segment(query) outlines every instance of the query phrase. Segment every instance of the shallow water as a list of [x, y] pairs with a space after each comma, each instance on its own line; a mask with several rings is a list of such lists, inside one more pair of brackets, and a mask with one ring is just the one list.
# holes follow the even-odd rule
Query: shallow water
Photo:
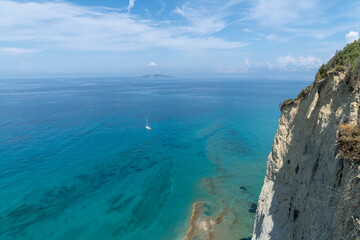
[[[265, 80], [227, 80], [165, 79], [157, 80], [130, 78], [108, 78], [104, 79], [54, 79], [2, 80], [0, 87], [0, 239], [7, 239], [161, 239], [183, 239], [189, 231], [193, 203], [198, 202], [202, 203], [195, 225], [213, 219], [219, 220], [208, 230], [194, 234], [198, 240], [211, 236], [215, 239], [242, 239], [251, 235], [257, 199], [261, 189], [265, 172], [267, 156], [270, 151], [280, 113], [278, 105], [283, 99], [295, 96], [309, 82]], [[146, 131], [144, 127], [147, 115], [153, 131]]]

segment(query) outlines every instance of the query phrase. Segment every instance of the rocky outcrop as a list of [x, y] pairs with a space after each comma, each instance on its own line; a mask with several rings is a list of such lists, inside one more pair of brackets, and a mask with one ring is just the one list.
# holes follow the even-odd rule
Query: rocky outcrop
[[360, 170], [359, 163], [346, 161], [339, 154], [337, 142], [339, 124], [345, 123], [357, 125], [359, 121], [359, 86], [354, 82], [349, 82], [345, 72], [333, 70], [328, 72], [324, 78], [315, 81], [299, 99], [287, 102], [282, 108], [282, 112], [279, 122], [279, 127], [275, 136], [272, 150], [268, 157], [267, 170], [262, 190], [259, 198], [257, 212], [254, 225], [253, 240], [274, 239], [286, 240], [291, 239], [356, 239], [356, 233], [360, 238], [360, 233], [356, 227], [356, 219], [360, 219]]

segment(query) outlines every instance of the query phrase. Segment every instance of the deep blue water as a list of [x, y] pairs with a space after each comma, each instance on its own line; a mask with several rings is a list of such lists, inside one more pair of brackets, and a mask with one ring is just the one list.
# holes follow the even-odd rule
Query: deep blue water
[[[310, 82], [300, 81], [253, 80], [140, 79], [133, 78], [109, 78], [105, 79], [80, 79], [0, 80], [0, 239], [131, 239], [156, 240], [183, 239], [189, 227], [189, 220], [193, 203], [197, 201], [207, 202], [207, 215], [214, 216], [226, 208], [227, 213], [223, 222], [214, 230], [228, 240], [249, 237], [252, 231], [254, 212], [250, 211], [252, 204], [257, 202], [265, 174], [267, 157], [271, 149], [280, 113], [278, 105], [283, 99], [296, 96]], [[147, 115], [153, 131], [147, 131], [144, 127]]]

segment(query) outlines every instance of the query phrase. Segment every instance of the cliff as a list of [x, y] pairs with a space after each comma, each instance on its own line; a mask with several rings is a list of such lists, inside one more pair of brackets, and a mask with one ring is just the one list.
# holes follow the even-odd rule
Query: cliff
[[[360, 41], [355, 41], [336, 54], [328, 63], [320, 68], [315, 80], [308, 88], [300, 93], [297, 99], [284, 101], [281, 110], [279, 125], [267, 163], [267, 170], [262, 190], [259, 198], [252, 239], [278, 239], [282, 240], [295, 239], [360, 239], [359, 223], [360, 215], [360, 175], [359, 156], [349, 159], [341, 153], [339, 143], [339, 124], [346, 124], [357, 129], [359, 122], [360, 59]], [[359, 141], [354, 143], [360, 145]]]

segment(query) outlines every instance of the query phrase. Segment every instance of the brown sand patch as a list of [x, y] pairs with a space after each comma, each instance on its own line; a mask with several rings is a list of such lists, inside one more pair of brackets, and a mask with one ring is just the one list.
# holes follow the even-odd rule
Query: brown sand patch
[[224, 218], [227, 214], [227, 210], [223, 210], [217, 217], [213, 218], [204, 214], [206, 202], [204, 202], [198, 201], [193, 204], [192, 209], [190, 220], [190, 226], [188, 230], [186, 235], [183, 240], [192, 240], [195, 236], [199, 237], [196, 239], [207, 240], [215, 239], [214, 236], [213, 227], [222, 223]]

